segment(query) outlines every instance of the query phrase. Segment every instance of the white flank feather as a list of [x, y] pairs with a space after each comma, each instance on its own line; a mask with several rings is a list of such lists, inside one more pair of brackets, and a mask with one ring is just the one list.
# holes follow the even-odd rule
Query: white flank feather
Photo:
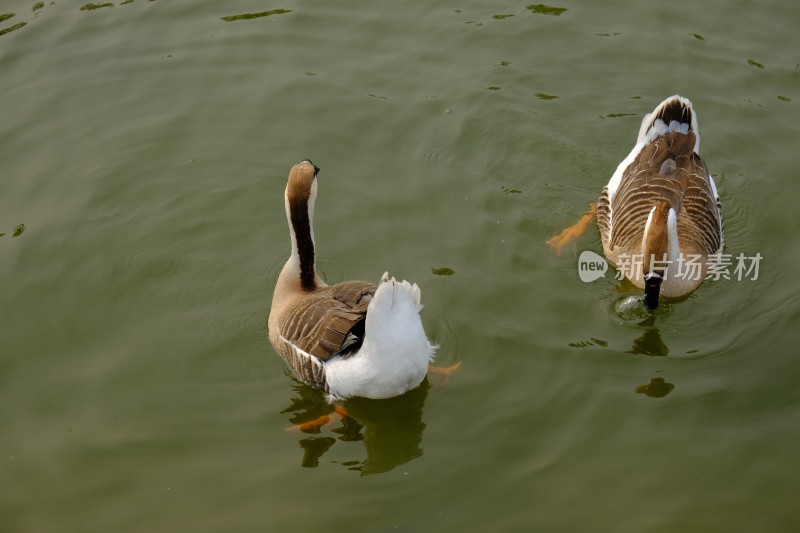
[[668, 269], [668, 273], [673, 272], [677, 266], [680, 259], [680, 247], [677, 230], [677, 215], [674, 209], [670, 208], [669, 210], [667, 223], [668, 239], [668, 260], [670, 265], [676, 265], [676, 267], [672, 269]]

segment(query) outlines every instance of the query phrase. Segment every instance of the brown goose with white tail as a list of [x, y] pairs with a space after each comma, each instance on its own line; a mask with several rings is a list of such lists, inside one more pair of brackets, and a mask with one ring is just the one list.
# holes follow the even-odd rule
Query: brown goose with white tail
[[665, 100], [643, 119], [636, 145], [631, 152], [620, 164], [602, 192], [597, 204], [597, 218], [605, 256], [638, 287], [645, 290], [644, 303], [650, 310], [658, 306], [659, 296], [676, 297], [688, 294], [701, 284], [706, 274], [709, 257], [722, 252], [724, 245], [724, 227], [720, 200], [716, 185], [699, 153], [700, 140], [696, 115], [689, 99], [675, 95]]
[[306, 384], [327, 391], [330, 401], [355, 396], [383, 398], [399, 395], [419, 385], [424, 379], [436, 348], [428, 341], [419, 315], [421, 293], [417, 286], [406, 281], [399, 282], [384, 273], [378, 284], [361, 281], [346, 281], [329, 287], [316, 272], [313, 221], [318, 169], [309, 159], [292, 166], [285, 191], [285, 205], [291, 239], [291, 254], [277, 280], [268, 322], [270, 341], [298, 378]]
[[635, 147], [619, 165], [597, 201], [579, 222], [546, 241], [558, 253], [584, 231], [596, 214], [605, 256], [626, 277], [644, 291], [643, 302], [648, 309], [656, 309], [660, 296], [677, 297], [688, 294], [701, 284], [711, 263], [724, 249], [724, 228], [721, 205], [716, 185], [699, 153], [700, 139], [696, 114], [689, 99], [676, 95], [666, 99], [643, 119]]

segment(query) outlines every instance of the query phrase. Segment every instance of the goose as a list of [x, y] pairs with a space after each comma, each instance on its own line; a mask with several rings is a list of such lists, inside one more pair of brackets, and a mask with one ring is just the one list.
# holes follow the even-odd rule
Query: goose
[[309, 386], [326, 391], [329, 403], [355, 396], [378, 399], [397, 396], [420, 385], [425, 377], [437, 347], [428, 340], [420, 318], [421, 292], [417, 285], [383, 274], [378, 284], [362, 281], [345, 281], [331, 286], [322, 280], [316, 269], [313, 218], [318, 185], [317, 176], [319, 169], [309, 159], [292, 166], [285, 191], [285, 207], [291, 238], [291, 254], [280, 273], [276, 284], [268, 320], [269, 338], [276, 351], [281, 355], [297, 378]]
[[724, 226], [721, 203], [716, 185], [699, 153], [700, 139], [697, 117], [690, 100], [677, 94], [666, 99], [643, 118], [636, 143], [627, 157], [621, 162], [603, 190], [596, 204], [579, 223], [547, 242], [558, 250], [585, 228], [593, 210], [596, 215], [604, 253], [607, 259], [637, 287], [644, 290], [643, 304], [650, 310], [658, 308], [659, 296], [680, 297], [693, 291], [703, 282], [714, 255], [721, 254], [724, 247]]

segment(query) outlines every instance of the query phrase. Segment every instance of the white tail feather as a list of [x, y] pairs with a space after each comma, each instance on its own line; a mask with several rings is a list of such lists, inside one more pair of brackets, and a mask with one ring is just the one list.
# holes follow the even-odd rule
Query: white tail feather
[[696, 140], [694, 151], [699, 154], [699, 147], [700, 139], [697, 119], [690, 100], [678, 95], [673, 95], [659, 104], [652, 113], [648, 113], [643, 119], [637, 140], [637, 144], [647, 144], [662, 136], [672, 132], [679, 132], [685, 134], [691, 131], [695, 134]]
[[427, 340], [419, 314], [421, 307], [421, 292], [418, 286], [405, 281], [399, 282], [385, 273], [368, 306], [366, 319], [364, 341], [358, 353], [346, 358], [335, 358], [326, 363], [327, 379], [330, 395], [335, 398], [362, 396], [373, 398], [383, 398], [399, 395], [419, 385], [427, 373], [428, 364], [432, 359], [435, 347]]
[[[675, 94], [661, 102], [654, 110], [643, 118], [636, 144], [626, 158], [619, 164], [607, 185], [609, 201], [612, 201], [621, 182], [622, 177], [626, 170], [636, 159], [645, 146], [660, 137], [676, 131], [686, 134], [691, 130], [695, 135], [695, 144], [692, 151], [699, 154], [700, 140], [697, 118], [692, 106], [691, 101], [684, 97]], [[663, 118], [670, 119], [668, 124]]]

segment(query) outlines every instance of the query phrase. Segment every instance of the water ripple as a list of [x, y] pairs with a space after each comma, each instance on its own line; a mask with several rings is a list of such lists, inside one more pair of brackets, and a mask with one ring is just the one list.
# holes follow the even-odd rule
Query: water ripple
[[133, 272], [138, 279], [143, 282], [155, 281], [168, 279], [174, 276], [181, 269], [181, 259], [174, 255], [174, 251], [163, 248], [149, 248], [135, 251], [128, 256], [125, 263], [128, 270]]

